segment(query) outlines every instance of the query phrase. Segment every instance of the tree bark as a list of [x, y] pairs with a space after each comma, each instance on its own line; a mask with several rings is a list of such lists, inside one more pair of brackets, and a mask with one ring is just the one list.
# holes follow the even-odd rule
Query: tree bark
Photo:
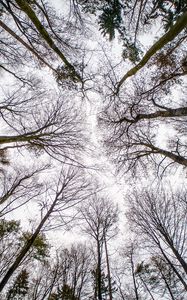
[[108, 283], [109, 291], [109, 300], [112, 300], [113, 296], [112, 298], [112, 290], [111, 281], [110, 266], [109, 260], [108, 253], [107, 243], [105, 234], [104, 233], [104, 237], [105, 251], [106, 256], [107, 270]]
[[98, 294], [98, 299], [101, 300], [102, 300], [102, 283], [101, 285], [102, 281], [101, 268], [101, 257], [100, 242], [101, 241], [97, 240], [97, 276], [96, 281], [97, 279], [98, 292], [97, 290]]
[[141, 120], [149, 119], [164, 118], [180, 117], [187, 116], [187, 107], [179, 107], [181, 108], [172, 109], [168, 108], [167, 110], [163, 110], [163, 111], [160, 110], [153, 113], [145, 114], [137, 114], [137, 115], [134, 119], [130, 119], [125, 117], [123, 117], [120, 119], [116, 121], [112, 121], [112, 123], [118, 123], [120, 124], [124, 122], [131, 123], [131, 124], [136, 123]]
[[187, 284], [184, 280], [183, 278], [178, 271], [175, 266], [170, 260], [166, 254], [163, 250], [160, 244], [161, 243], [157, 243], [160, 250], [163, 256], [166, 260], [170, 266], [173, 270], [174, 272], [177, 276], [183, 285], [186, 291], [187, 291]]
[[20, 0], [15, 0], [18, 5], [26, 14], [35, 26], [38, 31], [43, 39], [44, 39], [51, 49], [55, 50], [54, 51], [60, 58], [64, 63], [69, 70], [71, 75], [76, 77], [77, 81], [81, 82], [82, 80], [82, 79], [78, 73], [76, 71], [74, 67], [67, 59], [62, 52], [55, 44], [53, 40], [38, 18], [33, 10], [27, 2], [28, 1]]
[[131, 268], [133, 280], [134, 289], [135, 295], [136, 300], [139, 300], [138, 290], [136, 282], [135, 273], [134, 269], [133, 254], [131, 250], [130, 256]]
[[134, 75], [142, 68], [146, 65], [146, 64], [156, 52], [163, 48], [166, 44], [173, 40], [182, 30], [186, 28], [187, 24], [187, 10], [176, 22], [173, 26], [171, 26], [170, 30], [163, 35], [146, 53], [140, 62], [134, 67], [129, 70], [121, 79], [117, 85], [116, 91], [116, 95], [118, 93], [120, 88], [122, 85], [126, 80], [128, 78]]
[[32, 246], [34, 242], [41, 230], [43, 226], [48, 219], [51, 213], [52, 213], [57, 201], [58, 201], [58, 194], [57, 194], [50, 208], [43, 218], [33, 234], [31, 238], [27, 241], [26, 245], [22, 248], [20, 252], [16, 258], [14, 262], [9, 269], [0, 283], [0, 292], [1, 292], [8, 281], [15, 271], [19, 266], [22, 260], [25, 256]]
[[15, 39], [20, 43], [35, 56], [36, 56], [38, 60], [42, 62], [44, 64], [54, 72], [56, 73], [56, 70], [49, 64], [30, 46], [20, 37], [10, 28], [4, 23], [3, 23], [1, 19], [0, 22], [0, 26], [7, 32]]
[[164, 155], [164, 156], [169, 158], [175, 162], [184, 166], [187, 167], [187, 159], [185, 157], [177, 155], [171, 152], [155, 146], [151, 144], [145, 143], [141, 143], [138, 145], [140, 145], [144, 146], [153, 150], [153, 154], [159, 154]]

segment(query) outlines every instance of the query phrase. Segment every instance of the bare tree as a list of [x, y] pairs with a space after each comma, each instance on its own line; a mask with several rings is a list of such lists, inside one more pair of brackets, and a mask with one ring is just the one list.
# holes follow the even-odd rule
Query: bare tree
[[108, 276], [109, 294], [110, 299], [112, 299], [112, 292], [110, 272], [109, 259], [108, 255], [108, 251], [106, 247], [108, 240], [116, 235], [116, 223], [118, 219], [118, 210], [117, 206], [112, 203], [109, 199], [105, 198], [101, 198], [95, 194], [93, 198], [81, 208], [81, 212], [85, 225], [83, 225], [83, 230], [85, 233], [93, 238], [96, 244], [96, 255], [97, 259], [96, 276], [95, 281], [96, 279], [96, 299], [103, 300], [102, 293], [102, 262], [103, 248], [105, 245], [106, 255]]
[[162, 190], [158, 191], [144, 191], [140, 193], [134, 192], [134, 195], [130, 199], [130, 212], [128, 213], [128, 217], [135, 230], [136, 231], [142, 234], [142, 239], [145, 239], [152, 249], [152, 248], [159, 252], [159, 254], [167, 263], [175, 273], [178, 278], [185, 289], [187, 289], [186, 278], [187, 271], [186, 256], [186, 208], [183, 204], [183, 200], [186, 196], [182, 193], [173, 194], [170, 190], [168, 193]]
[[117, 292], [120, 299], [133, 299], [137, 300], [141, 299], [142, 295], [142, 292], [139, 284], [136, 277], [136, 265], [138, 248], [136, 243], [131, 241], [128, 241], [126, 246], [125, 246], [117, 253], [118, 257], [115, 258], [114, 265], [113, 269], [114, 277], [117, 287]]
[[[46, 4], [42, 1], [35, 1], [32, 3], [26, 3], [23, 1], [7, 1], [5, 0], [0, 2], [2, 6], [2, 10], [8, 15], [17, 29], [17, 33], [1, 20], [0, 25], [3, 29], [10, 36], [25, 48], [36, 58], [43, 64], [47, 66], [51, 69], [56, 73], [59, 73], [52, 65], [52, 63], [47, 61], [44, 57], [47, 53], [51, 59], [51, 57], [57, 56], [60, 60], [64, 66], [61, 71], [62, 74], [64, 74], [64, 78], [68, 78], [76, 82], [81, 82], [82, 80], [81, 76], [74, 66], [64, 54], [65, 49], [62, 50], [61, 47], [74, 49], [69, 46], [59, 33], [58, 27], [55, 23], [55, 20], [60, 20], [56, 13], [52, 10], [48, 4]], [[67, 49], [66, 50], [66, 55], [67, 53]]]
[[70, 250], [66, 249], [62, 249], [60, 253], [60, 258], [62, 274], [60, 279], [58, 283], [58, 288], [60, 293], [63, 293], [63, 289], [66, 285], [70, 288], [72, 296], [76, 299], [83, 299], [88, 297], [89, 292], [90, 271], [91, 259], [89, 250], [85, 246], [81, 244], [71, 246]]
[[117, 93], [119, 92], [120, 88], [127, 79], [128, 78], [136, 74], [139, 70], [145, 66], [147, 62], [151, 59], [154, 54], [161, 49], [168, 43], [170, 42], [177, 37], [180, 33], [182, 31], [186, 28], [187, 24], [186, 20], [187, 18], [187, 14], [186, 10], [183, 14], [176, 22], [173, 26], [171, 26], [170, 30], [163, 35], [157, 42], [152, 45], [152, 46], [145, 54], [138, 64], [136, 65], [127, 72], [125, 74], [121, 79], [117, 85], [116, 92]]
[[151, 299], [155, 299], [153, 295], [167, 296], [168, 295], [170, 299], [174, 300], [184, 296], [186, 292], [182, 286], [175, 273], [167, 262], [168, 261], [165, 261], [163, 257], [157, 256], [153, 256], [141, 262], [136, 265], [136, 275], [137, 279], [141, 285], [142, 284], [145, 289], [149, 291], [149, 295], [151, 295]]
[[[181, 33], [176, 35], [175, 39], [166, 44], [157, 51], [146, 63], [144, 68], [141, 67], [141, 60], [139, 64], [140, 68], [138, 74], [132, 72], [129, 79], [125, 83], [124, 87], [121, 86], [117, 94], [110, 92], [114, 90], [120, 68], [111, 68], [111, 74], [114, 73], [108, 88], [108, 96], [105, 91], [104, 100], [104, 109], [99, 118], [102, 128], [106, 129], [103, 135], [104, 143], [111, 158], [115, 160], [118, 168], [123, 168], [124, 171], [133, 170], [133, 174], [137, 173], [138, 166], [150, 166], [159, 173], [163, 174], [168, 167], [174, 166], [174, 169], [181, 166], [185, 168], [187, 164], [186, 155], [186, 137], [185, 133], [186, 123], [186, 109], [185, 92], [186, 88], [185, 81], [186, 72], [184, 66], [186, 59], [186, 32], [184, 29]], [[165, 134], [164, 140], [162, 132], [165, 128], [166, 125], [168, 134]], [[175, 89], [180, 90], [180, 94], [175, 93]], [[106, 84], [111, 79], [107, 76]], [[135, 65], [131, 70], [137, 70]], [[140, 12], [143, 14], [145, 8]], [[145, 2], [145, 6], [150, 5]]]
[[44, 152], [59, 160], [73, 157], [75, 153], [83, 148], [84, 140], [82, 120], [82, 117], [78, 115], [79, 108], [68, 103], [66, 99], [63, 99], [63, 95], [51, 94], [50, 96], [38, 82], [35, 88], [22, 86], [6, 95], [6, 93], [0, 107], [0, 115], [5, 128], [5, 134], [0, 136], [1, 151], [14, 148], [25, 148], [28, 150], [32, 150], [39, 154]]
[[[89, 293], [90, 269], [90, 263], [91, 261], [90, 252], [84, 244], [78, 243], [80, 244], [72, 244], [70, 248], [61, 248], [57, 250], [56, 255], [51, 256], [45, 263], [38, 266], [37, 271], [32, 275], [30, 271], [29, 298], [35, 300], [42, 300], [47, 298], [50, 299], [56, 299], [57, 297], [61, 297], [72, 299], [87, 299]], [[33, 266], [31, 266], [32, 271]]]
[[[27, 254], [39, 234], [44, 228], [44, 226], [46, 230], [50, 225], [50, 229], [65, 225], [71, 220], [73, 211], [71, 215], [69, 210], [70, 210], [88, 196], [88, 193], [85, 192], [88, 187], [88, 183], [84, 181], [82, 172], [79, 170], [71, 167], [66, 171], [62, 170], [59, 177], [54, 189], [54, 185], [47, 191], [46, 198], [41, 203], [42, 206], [41, 211], [41, 220], [36, 228], [33, 233], [19, 252], [14, 261], [7, 271], [3, 278], [1, 279], [0, 288], [0, 292], [2, 290], [12, 275], [17, 269], [24, 258]], [[64, 214], [67, 209], [69, 211], [68, 216]]]
[[[100, 117], [100, 124], [106, 129], [103, 137], [107, 152], [116, 163], [118, 169], [122, 169], [126, 171], [132, 170], [134, 174], [137, 173], [138, 167], [143, 167], [147, 169], [154, 165], [154, 170], [159, 174], [163, 174], [169, 166], [174, 169], [180, 166], [187, 167], [186, 144], [186, 137], [185, 133], [187, 112], [186, 101], [184, 100], [185, 82], [179, 81], [179, 77], [184, 74], [181, 68], [182, 60], [182, 44], [178, 47], [174, 49], [172, 55], [168, 53], [173, 51], [168, 46], [166, 53], [159, 53], [157, 57], [150, 68], [128, 84], [122, 94], [117, 97], [108, 100], [103, 112]], [[179, 99], [173, 92], [173, 87], [180, 88], [182, 92]], [[163, 135], [163, 130], [166, 130], [168, 134]], [[181, 70], [176, 74], [176, 70]]]
[[117, 294], [118, 298], [124, 300], [126, 299], [131, 300], [135, 300], [142, 299], [142, 296], [147, 298], [145, 299], [149, 299], [146, 293], [142, 293], [142, 290], [137, 280], [136, 275], [136, 264], [138, 255], [137, 254], [139, 250], [137, 243], [130, 240], [128, 240], [126, 245], [124, 246], [120, 249], [118, 249], [116, 257], [114, 258], [113, 267], [113, 274], [114, 278], [117, 288]]
[[47, 165], [41, 166], [43, 167], [34, 168], [31, 170], [21, 168], [12, 170], [10, 172], [6, 171], [2, 173], [0, 180], [1, 184], [0, 205], [0, 216], [2, 217], [11, 212], [19, 208], [24, 205], [30, 201], [34, 201], [34, 199], [40, 198], [44, 193], [46, 189], [44, 182], [38, 178], [41, 173], [47, 170], [49, 166]]
[[[113, 275], [116, 283], [117, 289], [117, 294], [119, 298], [124, 300], [127, 299], [131, 300], [138, 299], [143, 299], [156, 300], [158, 296], [164, 298], [175, 300], [185, 297], [186, 291], [172, 268], [168, 263], [163, 256], [158, 254], [153, 248], [146, 247], [145, 241], [146, 240], [140, 237], [139, 240], [136, 236], [134, 241], [129, 240], [124, 242], [125, 243], [119, 251], [117, 257], [115, 257], [113, 265]], [[150, 252], [152, 250], [154, 254]]]

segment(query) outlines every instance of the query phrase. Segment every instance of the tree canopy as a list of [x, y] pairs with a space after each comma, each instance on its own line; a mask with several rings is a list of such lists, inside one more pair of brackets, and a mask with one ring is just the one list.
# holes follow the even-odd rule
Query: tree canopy
[[185, 0], [129, 0], [67, 0], [0, 0], [0, 194], [0, 299], [45, 300], [115, 300], [157, 300], [162, 299], [185, 300], [187, 285], [187, 223], [186, 178], [187, 156], [187, 137], [186, 132], [187, 110], [186, 92], [187, 82], [187, 4]]

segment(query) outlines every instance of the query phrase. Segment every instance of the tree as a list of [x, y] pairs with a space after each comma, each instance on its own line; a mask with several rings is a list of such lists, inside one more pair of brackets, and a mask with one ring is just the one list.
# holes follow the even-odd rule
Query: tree
[[24, 299], [24, 298], [28, 293], [28, 288], [29, 290], [28, 283], [28, 278], [29, 274], [28, 273], [24, 268], [17, 277], [12, 287], [8, 290], [7, 295], [7, 300], [15, 299]]
[[[74, 300], [78, 299], [82, 299], [87, 296], [88, 292], [88, 288], [90, 277], [89, 272], [90, 274], [90, 267], [91, 261], [90, 252], [85, 245], [81, 244], [73, 244], [70, 249], [61, 249], [60, 254], [60, 260], [61, 268], [63, 271], [60, 280], [58, 284], [59, 288], [59, 293], [62, 297], [66, 294], [67, 299], [71, 299]], [[72, 296], [68, 298], [68, 293]]]
[[58, 290], [58, 294], [57, 297], [61, 299], [68, 300], [68, 299], [71, 300], [78, 300], [78, 299], [75, 295], [74, 297], [74, 293], [72, 289], [72, 288], [65, 284], [64, 284], [62, 288]]
[[117, 297], [123, 300], [127, 299], [132, 300], [142, 299], [155, 300], [159, 297], [166, 299], [172, 299], [185, 298], [186, 291], [175, 273], [163, 256], [158, 254], [155, 247], [150, 247], [150, 243], [145, 245], [145, 239], [139, 239], [135, 236], [135, 241], [124, 241], [124, 244], [119, 251], [117, 256], [115, 258], [113, 272], [117, 288]]
[[[168, 30], [146, 53], [137, 65], [133, 66], [118, 82], [118, 77], [117, 72], [121, 71], [119, 68], [115, 70], [111, 64], [111, 74], [107, 76], [106, 84], [109, 85], [108, 95], [104, 95], [105, 100], [103, 112], [99, 118], [101, 126], [106, 129], [103, 135], [104, 144], [109, 155], [115, 162], [118, 169], [122, 169], [126, 171], [133, 170], [133, 175], [137, 174], [138, 167], [148, 167], [152, 164], [153, 168], [158, 174], [163, 174], [167, 167], [174, 166], [174, 169], [181, 165], [185, 168], [187, 164], [186, 157], [186, 143], [184, 131], [179, 129], [178, 122], [185, 128], [186, 110], [186, 105], [182, 96], [180, 100], [172, 93], [175, 85], [177, 89], [181, 84], [181, 91], [185, 85], [182, 77], [186, 75], [185, 66], [186, 57], [184, 53], [186, 37], [186, 25], [182, 20], [186, 19], [185, 15], [186, 11], [184, 3], [180, 3], [181, 16], [178, 15], [178, 3], [174, 4], [176, 16], [175, 20]], [[166, 125], [171, 132], [170, 126], [172, 126], [176, 132], [173, 136], [163, 143], [159, 136], [163, 124]], [[168, 15], [167, 20], [171, 15], [167, 7], [163, 4], [159, 4], [155, 9], [155, 18], [160, 15], [160, 11], [165, 11], [161, 17]], [[145, 5], [149, 5], [146, 0], [139, 16], [144, 14]], [[135, 3], [133, 11], [136, 11], [139, 4]], [[176, 25], [180, 32], [174, 30]], [[180, 23], [182, 26], [180, 30]]]
[[[54, 54], [61, 59], [59, 60], [63, 63], [62, 72], [66, 78], [70, 78], [71, 80], [80, 82], [83, 80], [77, 71], [76, 71], [74, 66], [68, 60], [59, 46], [62, 45], [63, 39], [54, 30], [54, 20], [51, 20], [50, 14], [51, 10], [50, 7], [41, 2], [41, 6], [38, 1], [27, 3], [21, 0], [9, 1], [3, 0], [5, 1], [0, 1], [2, 8], [3, 12], [9, 15], [13, 20], [15, 25], [18, 29], [18, 35], [2, 21], [0, 22], [0, 26], [10, 35], [19, 43], [23, 46], [42, 63], [46, 65], [56, 73], [59, 73], [42, 57], [41, 53], [43, 51]], [[39, 45], [45, 48], [41, 52], [37, 50]], [[52, 14], [54, 18], [54, 11], [52, 11]], [[20, 36], [20, 34], [24, 36], [24, 39]], [[42, 23], [40, 19], [40, 18], [42, 18]], [[57, 18], [55, 15], [55, 19]]]
[[[72, 2], [75, 7], [79, 5], [84, 12], [96, 15], [100, 29], [104, 36], [108, 35], [110, 40], [114, 39], [116, 30], [118, 32], [123, 43], [123, 59], [129, 58], [134, 63], [140, 60], [138, 64], [126, 73], [117, 84], [116, 93], [118, 93], [121, 86], [127, 78], [135, 74], [138, 70], [144, 66], [149, 59], [153, 56], [155, 52], [162, 48], [164, 44], [169, 42], [179, 33], [182, 28], [184, 29], [186, 25], [185, 18], [186, 20], [186, 5], [185, 1], [161, 1], [152, 2], [148, 1], [134, 1], [116, 0], [94, 1], [91, 0], [87, 1], [77, 0]], [[141, 32], [151, 27], [153, 22], [157, 21], [158, 18], [166, 32], [152, 47], [151, 47], [140, 61], [141, 47], [141, 44], [138, 38]], [[78, 12], [76, 8], [74, 12]], [[183, 18], [180, 17], [184, 14]]]
[[[1, 235], [0, 240], [0, 253], [1, 261], [0, 266], [1, 268], [0, 275], [2, 279], [5, 275], [7, 271], [11, 266], [12, 262], [18, 254], [20, 250], [25, 244], [32, 235], [32, 233], [28, 231], [23, 231], [21, 227], [19, 222], [15, 220], [9, 220], [1, 219], [0, 222]], [[29, 262], [39, 261], [43, 262], [49, 254], [49, 246], [46, 239], [45, 235], [40, 233], [35, 240], [30, 249], [27, 255], [22, 263], [22, 268], [23, 266], [28, 266]]]
[[118, 93], [120, 88], [122, 85], [126, 80], [128, 78], [131, 76], [136, 74], [140, 69], [144, 67], [149, 60], [155, 53], [161, 49], [168, 43], [174, 39], [180, 32], [186, 28], [187, 24], [186, 19], [187, 21], [187, 12], [184, 12], [184, 13], [176, 22], [170, 29], [170, 30], [163, 35], [145, 54], [138, 64], [127, 72], [121, 79], [117, 85], [116, 93]]
[[145, 291], [142, 294], [142, 289], [137, 279], [136, 274], [136, 264], [139, 256], [138, 253], [140, 250], [136, 241], [134, 241], [128, 240], [126, 245], [123, 245], [121, 249], [119, 250], [118, 251], [117, 257], [115, 258], [114, 267], [114, 271], [113, 271], [116, 284], [117, 288], [117, 294], [119, 298], [120, 299], [125, 300], [123, 299], [134, 300], [139, 300], [144, 298], [149, 299], [149, 297]]
[[54, 95], [54, 98], [49, 97], [48, 92], [44, 90], [44, 86], [37, 83], [37, 85], [29, 87], [22, 86], [12, 92], [3, 100], [0, 109], [1, 117], [6, 129], [6, 132], [12, 132], [12, 134], [5, 134], [0, 136], [1, 151], [14, 148], [19, 149], [25, 148], [31, 151], [35, 151], [38, 155], [44, 152], [57, 159], [64, 159], [71, 158], [71, 155], [83, 147], [83, 135], [81, 127], [81, 118], [78, 114], [78, 107], [74, 108], [64, 99], [62, 95]]
[[[41, 210], [41, 219], [38, 225], [34, 231], [31, 235], [26, 234], [25, 238], [25, 242], [23, 246], [18, 253], [14, 261], [6, 272], [6, 273], [1, 280], [0, 285], [0, 292], [2, 290], [12, 275], [17, 269], [24, 258], [27, 255], [31, 248], [37, 241], [38, 236], [43, 228], [47, 225], [46, 223], [50, 224], [50, 228], [50, 229], [61, 226], [65, 225], [68, 220], [63, 213], [66, 210], [72, 208], [77, 204], [81, 202], [87, 196], [86, 189], [89, 185], [85, 182], [83, 182], [83, 173], [74, 168], [69, 168], [66, 172], [63, 169], [61, 172], [57, 182], [55, 192], [53, 187], [51, 187], [51, 191], [47, 190], [46, 199], [42, 200], [43, 204]], [[55, 220], [55, 224], [51, 224], [51, 220]]]
[[1, 184], [0, 205], [0, 214], [1, 218], [24, 205], [29, 202], [35, 199], [40, 197], [45, 191], [45, 183], [39, 180], [38, 177], [41, 173], [47, 170], [49, 166], [45, 164], [44, 166], [29, 170], [24, 168], [13, 168], [9, 171], [5, 170], [2, 172], [0, 180]]
[[142, 234], [142, 238], [154, 249], [159, 252], [159, 254], [174, 272], [185, 289], [187, 289], [186, 279], [187, 269], [187, 265], [185, 260], [186, 238], [186, 209], [183, 203], [183, 199], [185, 198], [185, 194], [181, 193], [173, 194], [161, 191], [144, 191], [139, 194], [135, 192], [133, 196], [130, 200], [130, 211], [128, 215], [130, 221], [136, 231]]
[[158, 295], [159, 293], [161, 297], [169, 295], [167, 296], [173, 300], [177, 299], [177, 298], [179, 294], [182, 298], [185, 293], [181, 287], [180, 283], [176, 275], [172, 269], [163, 258], [163, 257], [156, 256], [152, 256], [150, 259], [137, 264], [136, 268], [136, 272], [137, 280], [139, 280], [139, 284], [141, 284], [148, 290], [150, 295], [151, 295], [151, 299], [155, 299], [153, 295]]
[[[138, 300], [143, 299], [154, 300], [159, 297], [182, 298], [187, 289], [186, 238], [186, 197], [181, 193], [175, 193], [158, 190], [133, 191], [130, 195], [128, 219], [136, 239], [141, 241], [140, 245], [130, 244], [122, 259], [126, 265], [121, 272], [116, 269], [117, 291], [112, 265], [110, 242], [117, 232], [118, 209], [107, 197], [98, 196], [85, 179], [84, 167], [87, 161], [92, 161], [95, 169], [95, 155], [104, 166], [100, 150], [106, 151], [115, 162], [118, 169], [132, 172], [137, 177], [145, 177], [144, 171], [160, 175], [166, 174], [170, 167], [174, 170], [181, 166], [185, 170], [187, 165], [186, 128], [187, 106], [185, 97], [187, 66], [186, 52], [187, 30], [187, 9], [186, 0], [166, 0], [162, 1], [128, 0], [72, 0], [61, 2], [66, 7], [60, 16], [47, 0], [0, 0], [0, 55], [1, 59], [0, 70], [0, 172], [0, 256], [0, 289], [3, 298], [28, 298], [33, 300], [56, 299], [68, 299], [77, 300], [90, 298], [95, 300], [114, 299], [114, 292], [122, 300]], [[49, 246], [47, 242], [47, 231], [61, 228], [70, 229], [74, 221], [80, 220], [83, 232], [90, 238], [90, 252], [81, 246], [74, 246], [61, 249], [61, 253], [50, 256]], [[33, 205], [34, 215], [27, 228], [22, 228], [26, 217], [21, 215], [21, 221], [11, 220], [11, 212], [17, 213], [24, 204]], [[142, 43], [142, 33], [154, 31], [155, 22], [160, 26], [159, 36], [152, 41], [152, 46], [147, 50]], [[117, 37], [120, 44], [122, 55], [121, 62], [113, 42]], [[100, 128], [97, 127], [95, 116], [101, 109]], [[90, 143], [92, 152], [97, 146], [98, 152], [87, 159]], [[103, 133], [105, 149], [100, 144], [100, 133]], [[168, 132], [164, 138], [161, 132], [163, 129]], [[146, 260], [141, 257], [143, 247]], [[96, 134], [95, 129], [100, 131]]]
[[37, 266], [37, 270], [32, 274], [30, 274], [29, 299], [38, 299], [38, 300], [47, 298], [48, 299], [70, 299], [74, 300], [81, 299], [87, 299], [89, 293], [90, 269], [90, 260], [91, 262], [90, 252], [85, 245], [80, 243], [78, 244], [73, 243], [70, 248], [61, 248], [56, 251], [56, 254], [53, 253], [44, 263]]
[[[173, 94], [173, 88], [185, 89], [185, 83], [182, 79], [186, 72], [183, 70], [182, 65], [185, 58], [182, 53], [185, 46], [186, 33], [177, 38], [176, 42], [172, 46], [168, 46], [156, 55], [154, 59], [148, 64], [149, 70], [143, 71], [127, 84], [124, 90], [117, 97], [109, 98], [100, 117], [100, 125], [107, 129], [104, 134], [104, 143], [111, 158], [115, 160], [118, 168], [126, 171], [132, 170], [134, 175], [143, 166], [148, 170], [151, 165], [158, 174], [163, 174], [168, 167], [174, 166], [174, 169], [180, 166], [186, 167], [186, 138], [185, 134], [186, 112], [186, 105], [182, 92], [179, 98]], [[168, 128], [168, 134], [164, 140], [162, 131]]]
[[[118, 209], [109, 199], [105, 198], [99, 198], [96, 194], [86, 205], [81, 208], [81, 214], [85, 225], [83, 225], [83, 230], [85, 233], [93, 238], [96, 244], [96, 269], [94, 270], [95, 284], [95, 295], [96, 299], [103, 300], [102, 293], [103, 295], [102, 282], [102, 257], [103, 247], [106, 246], [108, 240], [116, 235], [116, 228], [117, 230], [116, 224], [118, 217]], [[112, 292], [109, 262], [107, 247], [106, 249], [107, 259], [108, 282], [109, 288], [109, 296], [112, 300]]]

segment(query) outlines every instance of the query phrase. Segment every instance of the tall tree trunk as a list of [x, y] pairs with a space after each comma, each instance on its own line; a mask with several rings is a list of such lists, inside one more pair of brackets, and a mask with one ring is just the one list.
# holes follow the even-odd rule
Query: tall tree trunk
[[153, 152], [153, 154], [160, 154], [171, 159], [172, 160], [177, 163], [187, 167], [187, 159], [185, 157], [178, 155], [175, 154], [171, 152], [155, 146], [153, 144], [143, 143], [144, 142], [138, 144], [146, 147], [152, 150]]
[[76, 71], [74, 67], [67, 59], [62, 52], [57, 46], [49, 34], [36, 15], [34, 11], [28, 3], [27, 1], [23, 0], [15, 0], [17, 4], [25, 13], [29, 18], [32, 22], [40, 34], [41, 36], [49, 46], [60, 58], [66, 66], [70, 72], [70, 76], [72, 76], [72, 80], [75, 76], [76, 78], [76, 80], [80, 82], [82, 81], [82, 79], [78, 73]]
[[182, 117], [187, 116], [187, 107], [181, 107], [173, 109], [171, 108], [166, 108], [166, 110], [159, 110], [152, 113], [146, 114], [138, 114], [132, 119], [126, 118], [128, 117], [123, 117], [119, 119], [116, 121], [112, 121], [112, 123], [117, 124], [119, 123], [120, 124], [124, 122], [132, 124], [136, 123], [142, 120], [148, 119], [148, 120], [152, 119], [163, 118], [167, 118]]
[[165, 276], [161, 269], [161, 267], [160, 269], [158, 265], [158, 267], [159, 269], [162, 277], [167, 288], [172, 300], [175, 300], [175, 298], [170, 287], [170, 285], [169, 285]]
[[0, 20], [0, 26], [9, 34], [20, 43], [36, 57], [40, 61], [48, 67], [54, 72], [56, 73], [56, 70], [49, 64], [48, 63], [44, 58], [39, 55], [35, 49], [28, 44], [20, 37], [10, 28], [4, 23], [2, 22], [4, 21]]
[[45, 223], [48, 219], [51, 214], [52, 213], [57, 201], [58, 201], [58, 194], [57, 194], [54, 201], [53, 202], [47, 213], [45, 215], [38, 226], [30, 239], [29, 239], [16, 258], [14, 262], [9, 269], [0, 283], [0, 292], [1, 292], [8, 281], [15, 271], [19, 266], [21, 262], [25, 256], [32, 246], [34, 242], [41, 230]]
[[186, 274], [187, 274], [187, 264], [176, 248], [174, 247], [173, 243], [169, 242], [171, 243], [168, 243], [175, 256], [183, 268]]
[[160, 50], [167, 44], [175, 38], [182, 30], [186, 28], [187, 24], [187, 10], [183, 15], [179, 17], [179, 18], [173, 26], [171, 26], [170, 30], [163, 35], [145, 54], [141, 61], [135, 66], [128, 71], [121, 79], [118, 84], [116, 89], [116, 93], [118, 93], [122, 85], [126, 80], [128, 78], [134, 75], [142, 68], [143, 68], [150, 59], [156, 52]]
[[101, 300], [102, 300], [102, 282], [101, 267], [101, 253], [100, 242], [101, 241], [97, 240], [97, 279], [96, 277], [98, 290], [97, 292], [98, 294], [98, 299]]
[[161, 243], [157, 243], [158, 246], [164, 258], [165, 258], [169, 265], [173, 270], [175, 274], [176, 274], [180, 281], [183, 285], [186, 291], [187, 291], [187, 284], [183, 278], [183, 277], [178, 271], [175, 266], [170, 260], [162, 248], [160, 244]]
[[141, 276], [140, 274], [139, 277], [146, 289], [152, 300], [156, 300], [155, 299], [152, 294], [148, 286], [145, 281]]
[[112, 291], [111, 280], [110, 267], [108, 253], [107, 243], [106, 239], [106, 235], [104, 233], [104, 237], [105, 251], [106, 258], [107, 268], [107, 275], [108, 279], [109, 295], [109, 300], [112, 300]]
[[130, 254], [131, 269], [133, 280], [134, 289], [135, 295], [136, 300], [139, 300], [138, 290], [136, 282], [134, 267], [133, 255], [132, 250]]

